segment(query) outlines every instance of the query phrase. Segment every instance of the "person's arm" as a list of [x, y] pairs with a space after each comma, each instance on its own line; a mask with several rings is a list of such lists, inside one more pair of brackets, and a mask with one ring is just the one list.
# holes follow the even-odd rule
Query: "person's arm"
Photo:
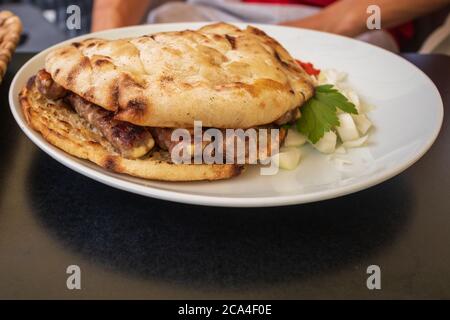
[[304, 19], [284, 22], [282, 25], [292, 26], [312, 29], [334, 33], [353, 37], [367, 31], [366, 22], [368, 17], [367, 8], [371, 5], [378, 5], [381, 10], [381, 20], [383, 28], [387, 28], [394, 27], [428, 13], [450, 4], [450, 0], [354, 0], [341, 0], [325, 8], [318, 13]]
[[92, 26], [91, 28], [93, 32], [114, 28], [135, 25], [141, 23], [151, 4], [151, 0], [94, 0]]

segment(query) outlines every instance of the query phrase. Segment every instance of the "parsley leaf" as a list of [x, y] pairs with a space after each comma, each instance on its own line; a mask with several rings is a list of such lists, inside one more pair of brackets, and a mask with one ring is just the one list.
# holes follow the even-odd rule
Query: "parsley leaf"
[[353, 114], [357, 114], [356, 106], [352, 103], [343, 95], [336, 89], [331, 85], [323, 85], [316, 87], [315, 98], [319, 100], [323, 103], [326, 104], [332, 108], [336, 107], [347, 113]]
[[347, 98], [331, 85], [324, 85], [316, 87], [314, 97], [309, 100], [301, 109], [302, 115], [297, 124], [298, 131], [305, 135], [314, 145], [323, 137], [325, 133], [340, 125], [337, 115], [337, 108], [345, 112], [353, 114], [358, 114], [354, 104], [350, 102]]

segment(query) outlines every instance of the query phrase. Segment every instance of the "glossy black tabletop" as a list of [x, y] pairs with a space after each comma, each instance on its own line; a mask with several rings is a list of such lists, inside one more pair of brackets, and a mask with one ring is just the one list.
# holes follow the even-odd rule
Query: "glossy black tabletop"
[[[20, 67], [32, 55], [16, 54], [1, 87], [0, 134], [0, 298], [156, 298], [160, 299], [239, 298], [450, 298], [450, 57], [409, 55], [408, 59], [425, 71], [437, 85], [444, 100], [446, 111], [443, 127], [436, 143], [420, 161], [398, 176], [373, 188], [340, 198], [317, 203], [279, 208], [252, 209], [200, 207], [174, 203], [138, 196], [108, 187], [76, 173], [56, 162], [32, 144], [19, 129], [10, 112], [7, 97], [10, 81]], [[66, 286], [66, 267], [77, 264], [81, 269], [81, 290], [68, 290]], [[381, 267], [381, 290], [367, 290], [367, 268], [370, 264]]]

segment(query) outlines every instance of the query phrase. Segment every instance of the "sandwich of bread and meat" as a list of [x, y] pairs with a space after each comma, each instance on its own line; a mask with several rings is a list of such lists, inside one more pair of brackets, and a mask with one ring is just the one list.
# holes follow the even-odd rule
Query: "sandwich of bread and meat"
[[275, 40], [257, 28], [249, 27], [243, 30], [224, 22], [206, 26], [194, 31], [165, 32], [120, 40], [88, 39], [59, 47], [48, 54], [44, 68], [31, 78], [20, 94], [20, 102], [28, 123], [50, 143], [75, 157], [89, 160], [109, 170], [147, 179], [170, 181], [190, 181], [226, 179], [240, 174], [245, 166], [238, 164], [176, 164], [171, 160], [170, 152], [177, 143], [171, 140], [172, 132], [180, 128], [192, 130], [194, 121], [201, 121], [204, 128], [215, 128], [220, 130], [257, 128], [280, 129], [278, 144], [282, 144], [285, 136], [283, 125], [295, 121], [300, 115], [299, 108], [314, 95], [314, 87], [310, 77], [286, 50]]

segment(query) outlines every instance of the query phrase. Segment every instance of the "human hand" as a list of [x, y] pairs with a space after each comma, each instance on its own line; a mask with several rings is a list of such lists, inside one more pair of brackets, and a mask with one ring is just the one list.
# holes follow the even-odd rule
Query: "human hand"
[[138, 24], [142, 22], [151, 4], [151, 0], [95, 0], [93, 10], [93, 19], [91, 29], [92, 32], [121, 27], [129, 26]]

